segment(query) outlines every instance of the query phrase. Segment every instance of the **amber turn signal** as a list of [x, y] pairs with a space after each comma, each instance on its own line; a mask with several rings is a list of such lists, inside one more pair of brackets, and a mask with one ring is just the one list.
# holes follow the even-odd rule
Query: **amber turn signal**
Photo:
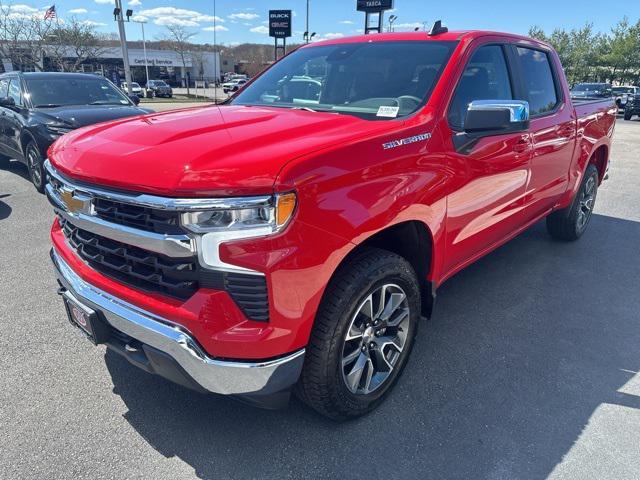
[[276, 213], [276, 227], [279, 228], [283, 227], [289, 221], [293, 214], [297, 203], [295, 193], [287, 193], [277, 196]]

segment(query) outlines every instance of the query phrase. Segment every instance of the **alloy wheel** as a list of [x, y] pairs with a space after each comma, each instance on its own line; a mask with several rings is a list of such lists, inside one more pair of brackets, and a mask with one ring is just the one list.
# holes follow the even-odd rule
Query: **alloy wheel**
[[341, 362], [342, 376], [346, 386], [351, 393], [358, 395], [364, 395], [374, 392], [387, 382], [399, 360], [407, 342], [410, 322], [410, 311], [407, 296], [402, 288], [396, 284], [384, 284], [366, 297], [359, 306], [351, 321], [344, 340]]
[[580, 197], [578, 208], [577, 225], [578, 231], [582, 231], [586, 226], [592, 214], [595, 201], [596, 189], [596, 181], [594, 176], [591, 176], [587, 181]]

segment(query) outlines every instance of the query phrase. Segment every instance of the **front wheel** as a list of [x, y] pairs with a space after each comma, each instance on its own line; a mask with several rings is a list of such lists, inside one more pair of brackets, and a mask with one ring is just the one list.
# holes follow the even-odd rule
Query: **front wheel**
[[34, 141], [30, 141], [27, 146], [25, 152], [29, 174], [31, 181], [38, 192], [42, 193], [44, 192], [45, 180], [43, 161], [43, 159]]
[[401, 374], [413, 345], [420, 313], [420, 294], [417, 277], [412, 267], [404, 258], [385, 250], [366, 249], [342, 266], [328, 287], [319, 310], [306, 354], [304, 367], [297, 388], [298, 395], [304, 402], [323, 415], [336, 421], [364, 415], [381, 403]]
[[627, 110], [625, 110], [624, 115], [624, 120], [631, 120], [632, 116], [632, 115], [631, 111]]
[[571, 205], [564, 209], [556, 211], [549, 215], [546, 220], [547, 229], [551, 236], [556, 239], [566, 241], [571, 241], [576, 240], [585, 232], [592, 215], [596, 199], [599, 179], [598, 169], [591, 163], [587, 168], [580, 187]]

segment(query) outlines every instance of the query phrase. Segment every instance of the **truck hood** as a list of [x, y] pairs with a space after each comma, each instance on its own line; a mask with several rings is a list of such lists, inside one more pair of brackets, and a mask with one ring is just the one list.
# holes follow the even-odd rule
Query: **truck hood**
[[144, 114], [148, 113], [148, 111], [131, 105], [98, 105], [92, 106], [74, 105], [51, 108], [37, 108], [33, 110], [46, 121], [58, 122], [67, 125], [71, 128], [77, 128], [101, 122]]
[[270, 107], [230, 106], [209, 106], [179, 110], [118, 121], [77, 130], [60, 138], [49, 151], [50, 159], [57, 169], [75, 179], [110, 187], [167, 196], [199, 196], [264, 194], [272, 191], [279, 171], [290, 160], [336, 144], [340, 144], [389, 128], [388, 121], [366, 121], [353, 116]]

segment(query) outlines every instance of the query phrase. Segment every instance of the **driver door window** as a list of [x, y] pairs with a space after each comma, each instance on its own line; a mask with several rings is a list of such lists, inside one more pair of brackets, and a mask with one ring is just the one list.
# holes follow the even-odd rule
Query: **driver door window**
[[455, 130], [460, 131], [464, 130], [464, 122], [469, 103], [475, 100], [509, 100], [513, 98], [509, 74], [502, 47], [498, 45], [487, 45], [479, 48], [473, 55], [467, 65], [457, 87], [456, 92], [451, 104], [448, 116], [450, 126]]

